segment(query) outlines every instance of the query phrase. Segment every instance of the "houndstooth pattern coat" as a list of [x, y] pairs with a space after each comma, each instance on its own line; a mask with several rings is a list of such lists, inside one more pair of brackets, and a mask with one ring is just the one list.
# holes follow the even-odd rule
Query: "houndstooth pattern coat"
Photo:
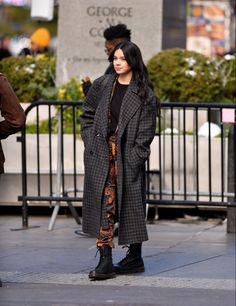
[[[137, 93], [137, 86], [132, 80], [123, 99], [119, 117], [117, 141], [117, 204], [119, 223], [119, 231], [118, 244], [122, 245], [133, 243], [137, 243], [148, 240], [148, 236], [145, 221], [145, 200], [146, 196], [145, 181], [145, 163], [150, 153], [150, 145], [154, 137], [156, 124], [157, 105], [156, 98], [150, 89], [149, 102], [144, 105], [141, 101]], [[108, 173], [109, 165], [109, 153], [107, 140], [108, 136], [108, 116], [110, 99], [113, 85], [116, 76], [115, 75], [105, 75], [95, 80], [87, 96], [83, 106], [83, 113], [81, 116], [81, 134], [85, 145], [84, 156], [85, 175], [84, 184], [83, 209], [83, 231], [97, 237], [101, 226], [108, 226], [104, 212], [102, 212], [102, 199], [104, 187]]]

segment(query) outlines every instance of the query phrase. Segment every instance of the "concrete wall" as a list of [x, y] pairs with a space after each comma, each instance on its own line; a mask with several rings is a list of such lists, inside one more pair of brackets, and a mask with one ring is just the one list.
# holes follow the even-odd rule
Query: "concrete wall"
[[[174, 189], [176, 193], [184, 191], [184, 152], [183, 137], [173, 136], [173, 149], [174, 185]], [[199, 163], [199, 192], [207, 193], [209, 189], [209, 166], [208, 143], [208, 138], [203, 137], [199, 137], [198, 141], [199, 153], [198, 159]], [[162, 192], [171, 192], [172, 188], [172, 179], [171, 166], [172, 161], [171, 150], [171, 136], [161, 137], [162, 157]], [[211, 141], [211, 151], [212, 193], [221, 193], [221, 182], [222, 172], [221, 165], [221, 138], [213, 138]], [[196, 156], [194, 148], [193, 137], [191, 136], [186, 136], [186, 162], [185, 166], [187, 179], [186, 180], [187, 192], [192, 193], [196, 191]], [[151, 169], [160, 169], [159, 160], [159, 137], [156, 137], [153, 142], [151, 148], [151, 156], [150, 161]], [[227, 189], [227, 152], [228, 142], [226, 139], [225, 144], [224, 174], [225, 184], [225, 192]], [[208, 201], [209, 197], [201, 196], [200, 200]], [[192, 200], [196, 200], [196, 196], [190, 196], [186, 199]], [[213, 201], [220, 201], [220, 198], [213, 197]], [[170, 196], [164, 196], [163, 199], [170, 199]], [[178, 198], [183, 200], [183, 195]], [[158, 185], [157, 184], [156, 189], [158, 190]]]
[[[17, 204], [17, 196], [22, 194], [21, 187], [21, 144], [16, 142], [16, 135], [12, 135], [7, 140], [3, 141], [3, 148], [6, 155], [6, 160], [5, 167], [6, 173], [1, 177], [0, 200], [0, 205], [6, 204], [10, 205]], [[27, 135], [27, 170], [30, 174], [28, 178], [28, 192], [32, 195], [36, 195], [37, 179], [36, 174], [37, 170], [36, 149], [36, 135]], [[208, 139], [203, 137], [199, 137], [199, 188], [201, 192], [206, 192], [209, 186], [208, 177], [208, 170], [209, 166], [208, 161]], [[221, 192], [221, 156], [220, 152], [221, 138], [214, 138], [211, 143], [212, 157], [212, 192]], [[40, 177], [41, 183], [41, 195], [48, 195], [49, 185], [49, 179], [47, 173], [49, 172], [48, 139], [48, 135], [40, 135], [40, 162], [42, 173]], [[174, 148], [175, 190], [183, 190], [184, 183], [183, 174], [183, 137], [174, 136]], [[171, 191], [171, 147], [170, 136], [165, 136], [165, 143], [163, 138], [161, 138], [162, 144], [162, 158], [165, 162], [162, 166], [162, 181], [163, 191]], [[193, 140], [192, 136], [186, 136], [186, 156], [187, 190], [190, 192], [196, 190], [196, 174], [193, 150]], [[66, 172], [65, 184], [66, 188], [73, 187], [73, 168], [72, 139], [72, 135], [65, 135], [64, 142], [65, 174]], [[83, 175], [84, 170], [83, 161], [83, 143], [79, 137], [77, 140], [77, 164], [76, 166], [78, 175], [77, 180], [77, 186], [82, 189], [83, 185]], [[151, 156], [151, 169], [160, 169], [159, 162], [159, 137], [155, 137], [151, 147], [152, 151]], [[54, 172], [53, 181], [54, 190], [56, 190], [57, 149], [57, 136], [55, 135], [52, 141], [53, 163], [52, 167]], [[225, 145], [225, 165], [227, 165], [227, 140]], [[225, 166], [225, 186], [227, 183], [227, 166]], [[206, 200], [203, 196], [200, 200]]]
[[[16, 141], [17, 134], [8, 137], [7, 140], [3, 140], [2, 143], [3, 148], [6, 159], [5, 166], [5, 173], [1, 175], [0, 190], [0, 205], [19, 205], [17, 198], [22, 195], [21, 162], [21, 144]], [[27, 173], [29, 173], [27, 180], [28, 184], [27, 186], [28, 194], [33, 196], [37, 195], [37, 158], [36, 139], [36, 135], [32, 134], [33, 135], [27, 135], [27, 145], [26, 149], [27, 153]], [[41, 195], [49, 196], [49, 140], [48, 135], [40, 134], [39, 140], [40, 144], [40, 171]], [[72, 135], [64, 135], [64, 153], [65, 181], [65, 190], [74, 186], [73, 177], [73, 166], [72, 139]], [[76, 155], [77, 159], [76, 169], [78, 174], [77, 179], [77, 188], [82, 189], [83, 187], [83, 175], [84, 171], [83, 160], [83, 142], [79, 137], [77, 140], [77, 151]], [[52, 140], [52, 161], [53, 183], [53, 191], [57, 190], [57, 135], [53, 135]]]

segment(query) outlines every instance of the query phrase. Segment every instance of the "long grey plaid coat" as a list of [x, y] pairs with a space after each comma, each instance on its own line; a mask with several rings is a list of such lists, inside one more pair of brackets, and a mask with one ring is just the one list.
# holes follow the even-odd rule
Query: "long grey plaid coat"
[[[117, 167], [118, 171], [117, 178], [117, 205], [119, 221], [119, 233], [118, 244], [122, 245], [133, 243], [137, 243], [148, 240], [148, 236], [145, 221], [145, 199], [146, 195], [145, 184], [145, 163], [150, 153], [150, 145], [154, 137], [156, 124], [156, 117], [157, 109], [156, 98], [151, 91], [148, 99], [150, 103], [144, 105], [137, 94], [137, 86], [132, 80], [123, 99], [119, 117], [117, 141]], [[102, 200], [104, 187], [108, 173], [109, 165], [109, 153], [107, 140], [108, 136], [108, 119], [109, 105], [113, 84], [115, 79], [115, 75], [105, 75], [95, 80], [85, 100], [81, 117], [81, 134], [85, 145], [84, 158], [85, 174], [84, 185], [83, 208], [83, 231], [97, 237], [101, 226], [107, 226], [106, 214], [102, 210]]]

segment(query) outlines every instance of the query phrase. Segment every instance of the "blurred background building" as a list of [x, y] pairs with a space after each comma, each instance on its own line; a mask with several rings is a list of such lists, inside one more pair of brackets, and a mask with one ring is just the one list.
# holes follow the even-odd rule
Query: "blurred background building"
[[[3, 35], [7, 35], [11, 37], [10, 50], [13, 55], [17, 55], [23, 48], [29, 47], [29, 39], [31, 35], [36, 29], [40, 27], [44, 27], [48, 29], [52, 37], [51, 42], [51, 49], [55, 51], [56, 45], [57, 32], [58, 8], [58, 2], [54, 0], [0, 0], [0, 38]], [[40, 13], [44, 12], [44, 17], [37, 15], [37, 8], [40, 8]], [[46, 15], [50, 16], [52, 13], [52, 18], [45, 18]], [[51, 8], [51, 3], [53, 3], [53, 11]], [[44, 8], [45, 8], [51, 11], [47, 12]], [[47, 4], [44, 6], [43, 4]], [[32, 6], [34, 3], [34, 7]]]
[[221, 56], [230, 52], [235, 53], [235, 15], [236, 9], [235, 0], [228, 1], [226, 0], [222, 1], [216, 0], [192, 0], [188, 2], [187, 31], [187, 49], [197, 51], [211, 57], [217, 55]]

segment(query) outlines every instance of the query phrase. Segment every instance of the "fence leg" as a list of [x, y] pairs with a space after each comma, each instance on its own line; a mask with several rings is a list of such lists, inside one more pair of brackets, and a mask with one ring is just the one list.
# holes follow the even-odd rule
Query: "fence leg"
[[53, 211], [50, 221], [48, 228], [49, 231], [53, 230], [55, 224], [56, 218], [58, 214], [60, 206], [60, 204], [61, 203], [57, 202], [53, 210]]
[[[236, 123], [235, 125], [230, 127], [229, 133], [228, 146], [228, 191], [230, 192], [234, 192], [235, 194], [234, 198], [232, 197], [227, 199], [230, 202], [236, 201], [236, 195], [235, 191], [236, 181]], [[235, 233], [236, 231], [236, 207], [227, 207], [227, 233]]]
[[76, 210], [72, 203], [69, 201], [67, 201], [67, 205], [68, 205], [72, 215], [74, 218], [77, 224], [81, 225], [81, 221], [80, 220], [79, 215], [78, 215]]
[[24, 229], [27, 228], [28, 228], [28, 205], [26, 200], [24, 198], [22, 208], [22, 225]]
[[[62, 145], [61, 141], [62, 137], [62, 124], [61, 115], [63, 110], [61, 109], [59, 113], [58, 111], [58, 126], [57, 145], [57, 166], [56, 185], [56, 196], [60, 196], [62, 193], [61, 187], [62, 181], [61, 175], [62, 175], [62, 159], [61, 155], [62, 151]], [[54, 207], [52, 215], [49, 223], [48, 230], [51, 231], [54, 227], [59, 210], [60, 206], [60, 202], [57, 202]]]

